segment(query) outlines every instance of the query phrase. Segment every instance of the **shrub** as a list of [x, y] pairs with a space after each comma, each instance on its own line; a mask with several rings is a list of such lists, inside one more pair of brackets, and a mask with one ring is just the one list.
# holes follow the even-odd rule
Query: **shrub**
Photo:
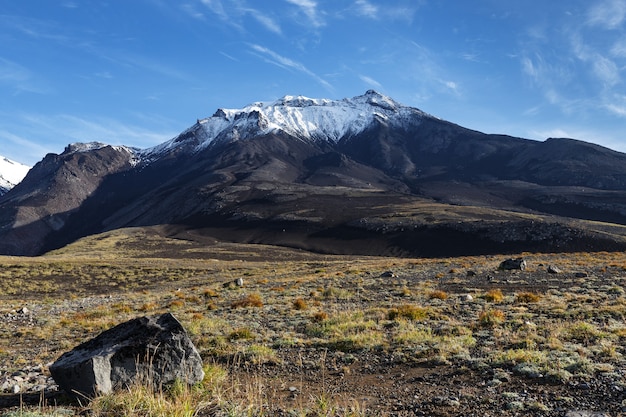
[[541, 295], [531, 292], [520, 292], [516, 297], [516, 301], [520, 303], [533, 303], [537, 302], [541, 299]]
[[304, 310], [308, 308], [308, 305], [305, 300], [299, 297], [293, 301], [293, 308], [296, 310]]
[[495, 309], [493, 310], [486, 310], [481, 312], [478, 319], [479, 323], [483, 326], [492, 327], [499, 324], [503, 323], [505, 319], [505, 315], [503, 311]]
[[262, 307], [263, 303], [260, 295], [255, 293], [256, 294], [251, 294], [244, 297], [231, 303], [231, 308], [233, 309], [237, 308], [254, 307]]
[[329, 316], [328, 315], [326, 312], [317, 312], [312, 316], [312, 320], [317, 323], [323, 322], [323, 321], [327, 320]]
[[230, 340], [249, 340], [254, 338], [255, 337], [251, 330], [247, 328], [238, 328], [232, 331], [231, 331], [227, 338]]
[[422, 320], [428, 317], [428, 312], [426, 308], [418, 306], [412, 305], [402, 305], [402, 306], [395, 308], [390, 309], [388, 313], [388, 319], [393, 320], [400, 318], [405, 318], [411, 320]]
[[499, 289], [492, 289], [487, 292], [484, 296], [485, 300], [491, 302], [499, 303], [499, 302], [503, 301], [504, 297], [503, 292]]
[[448, 297], [448, 293], [442, 290], [435, 290], [429, 294], [429, 298], [431, 299], [435, 299], [446, 300]]

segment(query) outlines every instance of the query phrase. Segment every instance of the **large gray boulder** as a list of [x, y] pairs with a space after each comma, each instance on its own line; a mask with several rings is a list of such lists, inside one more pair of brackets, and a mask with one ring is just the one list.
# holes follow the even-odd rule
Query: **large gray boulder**
[[180, 322], [170, 312], [156, 317], [140, 317], [118, 325], [65, 353], [49, 367], [51, 375], [61, 388], [73, 396], [91, 398], [98, 394], [104, 394], [139, 383], [152, 384], [155, 390], [177, 380], [191, 385], [204, 379], [201, 357]]

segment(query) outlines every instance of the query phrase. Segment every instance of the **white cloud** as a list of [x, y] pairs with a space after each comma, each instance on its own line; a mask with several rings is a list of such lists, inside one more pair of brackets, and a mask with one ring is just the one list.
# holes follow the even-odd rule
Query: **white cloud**
[[182, 10], [185, 12], [191, 17], [198, 20], [204, 20], [205, 18], [204, 14], [200, 11], [198, 11], [194, 5], [187, 3], [181, 6]]
[[225, 10], [220, 0], [201, 0], [202, 5], [203, 4], [219, 17], [220, 19], [224, 20], [228, 20], [228, 15]]
[[253, 44], [249, 46], [253, 49], [252, 50], [260, 54], [263, 59], [267, 62], [285, 69], [292, 69], [303, 73], [311, 77], [326, 88], [331, 91], [333, 90], [332, 85], [300, 63], [289, 58], [281, 55], [263, 46]]
[[46, 88], [42, 87], [40, 82], [35, 82], [35, 77], [31, 71], [25, 67], [15, 62], [1, 58], [0, 59], [0, 83], [6, 85], [13, 90], [13, 93], [27, 92], [43, 94], [47, 92]]
[[359, 77], [363, 82], [372, 87], [379, 90], [383, 90], [382, 86], [379, 82], [368, 76], [363, 75], [359, 75]]
[[449, 81], [441, 80], [443, 81], [439, 81], [450, 91], [451, 91], [456, 94], [459, 94], [459, 87], [457, 83], [453, 81]]
[[245, 8], [239, 9], [244, 13], [250, 14], [251, 16], [261, 24], [268, 30], [277, 34], [281, 34], [282, 32], [280, 25], [276, 21], [270, 17], [266, 15], [255, 9]]
[[377, 19], [379, 10], [377, 6], [373, 5], [366, 0], [356, 0], [355, 2], [356, 10], [359, 15], [374, 19]]
[[593, 72], [596, 76], [605, 86], [610, 87], [614, 86], [620, 82], [620, 73], [618, 68], [616, 64], [611, 60], [596, 53], [592, 60], [592, 64]]
[[605, 108], [611, 112], [611, 113], [621, 117], [625, 117], [626, 119], [626, 105], [611, 104], [607, 104], [606, 106], [605, 104]]
[[[8, 157], [9, 148], [15, 149], [14, 155], [20, 155], [11, 159], [31, 165], [40, 160], [48, 153], [61, 153], [67, 144], [75, 142], [83, 142], [98, 141], [113, 145], [124, 145], [142, 148], [154, 146], [174, 137], [178, 132], [169, 131], [168, 127], [161, 124], [162, 118], [148, 123], [143, 127], [139, 125], [124, 123], [108, 117], [96, 116], [87, 118], [70, 114], [1, 113], [0, 118], [0, 140], [3, 144], [2, 155]], [[135, 115], [138, 120], [141, 116]]]
[[612, 49], [611, 47], [610, 53], [614, 56], [620, 58], [626, 58], [626, 38], [621, 38], [613, 44]]
[[317, 2], [310, 0], [285, 0], [289, 3], [299, 7], [302, 12], [308, 19], [310, 24], [316, 28], [321, 27], [325, 25], [324, 21], [320, 15], [320, 13], [317, 8]]
[[588, 12], [587, 23], [592, 26], [599, 26], [605, 29], [615, 29], [622, 25], [622, 24], [626, 18], [626, 0], [605, 0], [593, 6]]

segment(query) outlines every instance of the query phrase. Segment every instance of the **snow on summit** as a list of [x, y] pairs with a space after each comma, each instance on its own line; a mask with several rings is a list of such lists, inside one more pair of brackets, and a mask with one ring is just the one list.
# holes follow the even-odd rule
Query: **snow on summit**
[[302, 140], [327, 140], [335, 143], [344, 138], [360, 133], [377, 119], [392, 123], [418, 120], [425, 114], [414, 108], [401, 105], [392, 99], [370, 89], [363, 95], [342, 100], [316, 99], [300, 96], [285, 96], [273, 102], [256, 102], [248, 105], [241, 109], [218, 109], [211, 117], [198, 120], [198, 123], [174, 139], [144, 151], [144, 155], [155, 155], [180, 147], [192, 152], [205, 148], [216, 142], [247, 139], [254, 136], [278, 132], [284, 132]]
[[12, 188], [20, 182], [26, 175], [30, 169], [30, 167], [8, 159], [4, 157], [0, 156], [0, 194], [2, 194], [2, 190], [8, 190]]

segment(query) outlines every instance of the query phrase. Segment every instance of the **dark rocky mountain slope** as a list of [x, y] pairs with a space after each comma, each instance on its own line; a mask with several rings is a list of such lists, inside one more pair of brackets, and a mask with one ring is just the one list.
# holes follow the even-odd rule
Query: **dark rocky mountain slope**
[[626, 162], [626, 155], [592, 144], [570, 139], [549, 139], [543, 142], [473, 131], [397, 103], [371, 90], [363, 96], [337, 101], [288, 96], [273, 103], [254, 103], [240, 110], [221, 109], [164, 144], [144, 150], [95, 144], [72, 144], [61, 155], [48, 155], [30, 171], [24, 181], [0, 198], [0, 254], [36, 255], [64, 245], [81, 237], [123, 227], [162, 226], [163, 233], [186, 239], [219, 239], [242, 242], [283, 245], [330, 253], [353, 253], [379, 255], [435, 256], [530, 251], [618, 250], [626, 248]]

